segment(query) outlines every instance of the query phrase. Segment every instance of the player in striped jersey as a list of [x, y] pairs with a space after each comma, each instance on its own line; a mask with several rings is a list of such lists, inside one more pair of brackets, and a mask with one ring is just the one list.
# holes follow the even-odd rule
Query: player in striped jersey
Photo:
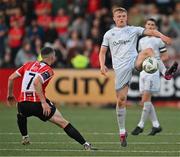
[[55, 124], [64, 129], [68, 136], [69, 136], [78, 142], [83, 145], [85, 150], [90, 150], [91, 146], [83, 137], [79, 132], [79, 131], [72, 126], [71, 123], [64, 119], [60, 112], [56, 108], [52, 102], [48, 100], [45, 96], [45, 89], [54, 74], [53, 70], [50, 66], [54, 63], [55, 59], [55, 53], [54, 49], [49, 47], [42, 48], [41, 55], [43, 59], [40, 63], [39, 61], [29, 62], [22, 66], [18, 69], [12, 74], [10, 76], [8, 80], [8, 90], [7, 97], [8, 101], [11, 105], [16, 102], [15, 98], [13, 94], [13, 82], [17, 77], [22, 77], [21, 93], [18, 99], [17, 107], [18, 109], [17, 120], [18, 126], [22, 136], [22, 144], [26, 145], [30, 143], [28, 134], [27, 125], [27, 118], [31, 116], [35, 116], [44, 121], [49, 121]]
[[111, 53], [112, 59], [113, 68], [115, 72], [115, 79], [116, 101], [116, 108], [119, 131], [121, 146], [126, 147], [127, 145], [127, 139], [126, 141], [127, 133], [125, 128], [126, 110], [126, 103], [128, 90], [128, 86], [132, 76], [132, 72], [134, 68], [140, 71], [142, 70], [142, 64], [145, 58], [149, 56], [155, 56], [151, 48], [147, 49], [138, 54], [136, 48], [138, 37], [142, 35], [154, 36], [159, 37], [168, 44], [171, 43], [171, 39], [158, 31], [153, 30], [145, 29], [141, 27], [129, 26], [127, 24], [127, 11], [123, 8], [113, 8], [113, 19], [115, 22], [115, 27], [111, 29], [105, 33], [100, 51], [99, 56], [100, 64], [100, 68], [101, 74], [106, 75], [108, 70], [105, 64], [106, 54], [109, 47]]
[[[149, 135], [154, 135], [162, 131], [162, 129], [158, 120], [154, 106], [152, 103], [151, 99], [152, 95], [160, 91], [160, 71], [164, 77], [168, 80], [172, 78], [177, 69], [178, 64], [175, 61], [171, 68], [167, 70], [162, 61], [167, 61], [169, 57], [166, 47], [165, 43], [159, 38], [151, 36], [144, 36], [139, 40], [138, 47], [138, 51], [140, 52], [145, 49], [150, 48], [152, 48], [155, 54], [155, 58], [158, 60], [159, 64], [159, 70], [152, 74], [149, 74], [144, 71], [140, 72], [139, 88], [142, 95], [141, 102], [143, 106], [143, 108], [140, 120], [137, 126], [131, 133], [133, 135], [138, 135], [143, 132], [143, 129], [146, 121], [148, 117], [149, 117], [152, 123], [152, 129]], [[157, 25], [155, 20], [153, 19], [148, 19], [145, 24], [145, 28], [153, 30], [157, 29]]]

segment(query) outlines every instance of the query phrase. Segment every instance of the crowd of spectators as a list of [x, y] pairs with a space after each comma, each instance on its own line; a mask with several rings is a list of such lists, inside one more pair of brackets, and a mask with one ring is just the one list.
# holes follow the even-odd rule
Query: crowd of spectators
[[[173, 38], [173, 44], [167, 48], [172, 59], [176, 58], [180, 58], [180, 1], [176, 0], [122, 0], [0, 0], [0, 68], [7, 68], [18, 67], [25, 63], [25, 62], [35, 60], [40, 58], [39, 54], [42, 47], [45, 46], [52, 46], [56, 49], [57, 60], [53, 67], [60, 68], [99, 68], [98, 54], [104, 33], [114, 25], [111, 12], [111, 8], [116, 5], [124, 7], [128, 10], [129, 20], [128, 22], [130, 25], [143, 26], [146, 19], [151, 17], [157, 20], [160, 31]], [[107, 64], [111, 66], [111, 57], [109, 52], [107, 55]]]

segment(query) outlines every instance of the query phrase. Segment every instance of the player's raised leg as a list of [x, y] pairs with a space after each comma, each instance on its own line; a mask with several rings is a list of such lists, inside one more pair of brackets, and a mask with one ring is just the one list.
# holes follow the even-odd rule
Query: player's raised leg
[[90, 150], [91, 148], [91, 144], [87, 142], [77, 129], [72, 126], [71, 123], [70, 123], [65, 119], [63, 117], [61, 113], [56, 109], [56, 111], [54, 115], [53, 115], [49, 121], [55, 124], [64, 129], [64, 130], [68, 136], [72, 138], [78, 142], [82, 145], [83, 145], [85, 150]]
[[152, 49], [151, 48], [147, 48], [147, 49], [141, 51], [138, 55], [135, 62], [135, 68], [140, 71], [142, 70], [142, 64], [145, 59], [145, 58], [154, 56], [154, 53]]
[[128, 85], [125, 85], [121, 90], [117, 90], [116, 93], [117, 99], [117, 103], [116, 108], [117, 118], [119, 129], [119, 133], [121, 144], [121, 146], [126, 147], [127, 145], [127, 140], [126, 142], [127, 134], [125, 127], [126, 113], [126, 104], [128, 89]]

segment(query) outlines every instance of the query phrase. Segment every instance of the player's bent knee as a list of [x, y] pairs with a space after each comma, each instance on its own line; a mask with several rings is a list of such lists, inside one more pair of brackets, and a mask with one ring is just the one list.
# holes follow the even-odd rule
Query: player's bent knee
[[17, 122], [18, 124], [25, 123], [27, 122], [27, 118], [23, 115], [19, 113], [17, 115]]
[[142, 104], [144, 104], [147, 100], [148, 99], [142, 98], [140, 102]]
[[147, 101], [141, 101], [140, 104], [140, 106], [144, 107], [144, 103]]
[[140, 103], [143, 104], [146, 102], [151, 102], [151, 94], [150, 94], [146, 93], [148, 94], [143, 95]]
[[152, 48], [148, 48], [146, 49], [148, 53], [154, 52], [153, 51], [153, 49]]
[[63, 128], [65, 128], [68, 124], [69, 122], [63, 118], [64, 119], [61, 119], [60, 123], [60, 127]]
[[144, 102], [146, 101], [141, 100], [140, 103], [140, 104], [143, 108], [144, 105]]
[[25, 118], [22, 114], [18, 113], [17, 116], [18, 121], [20, 119], [24, 119]]
[[144, 55], [147, 56], [153, 56], [154, 53], [152, 48], [148, 48], [144, 50]]
[[120, 107], [121, 108], [126, 106], [126, 98], [124, 97], [120, 97], [119, 99], [118, 97], [117, 103], [118, 107]]
[[57, 125], [62, 128], [65, 128], [68, 124], [69, 122], [62, 117], [58, 116], [53, 116], [55, 117], [52, 117], [51, 121], [55, 123]]

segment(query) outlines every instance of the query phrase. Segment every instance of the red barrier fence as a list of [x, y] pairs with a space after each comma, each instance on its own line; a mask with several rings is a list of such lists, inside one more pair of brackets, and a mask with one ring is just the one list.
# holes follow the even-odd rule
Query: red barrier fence
[[[6, 101], [7, 93], [7, 88], [8, 78], [14, 71], [14, 69], [0, 69], [0, 101]], [[20, 91], [20, 87], [21, 79], [17, 79], [14, 84], [14, 95], [17, 97]]]

